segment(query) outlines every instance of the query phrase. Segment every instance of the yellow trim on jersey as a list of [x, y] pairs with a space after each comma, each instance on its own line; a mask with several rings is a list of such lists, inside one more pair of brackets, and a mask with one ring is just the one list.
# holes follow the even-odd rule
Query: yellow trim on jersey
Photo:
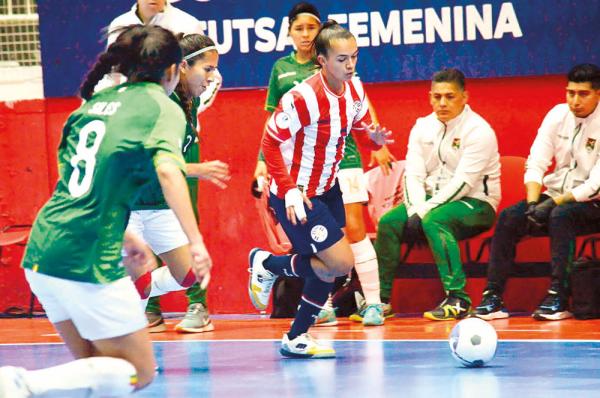
[[174, 164], [181, 169], [184, 174], [186, 173], [186, 164], [182, 157], [172, 153], [162, 152], [155, 156], [153, 160], [155, 168], [161, 164], [167, 162], [165, 163], [170, 163]]

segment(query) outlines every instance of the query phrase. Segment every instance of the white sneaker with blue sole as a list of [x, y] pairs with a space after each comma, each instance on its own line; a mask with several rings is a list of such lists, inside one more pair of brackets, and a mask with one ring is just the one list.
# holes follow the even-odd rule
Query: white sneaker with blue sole
[[307, 359], [310, 358], [334, 358], [336, 354], [334, 349], [327, 345], [318, 342], [311, 337], [308, 333], [304, 333], [291, 340], [289, 339], [287, 334], [284, 334], [280, 351], [281, 355], [291, 358], [303, 358]]

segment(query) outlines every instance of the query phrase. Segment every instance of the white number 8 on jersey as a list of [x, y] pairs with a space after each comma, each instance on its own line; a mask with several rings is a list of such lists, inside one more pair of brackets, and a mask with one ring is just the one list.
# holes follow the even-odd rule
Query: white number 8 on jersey
[[[94, 170], [96, 162], [96, 155], [99, 149], [102, 140], [105, 134], [106, 128], [105, 123], [100, 120], [94, 120], [83, 127], [79, 133], [79, 140], [76, 149], [76, 154], [71, 158], [70, 163], [73, 168], [73, 171], [69, 180], [68, 188], [71, 195], [76, 198], [85, 194], [89, 189], [91, 185]], [[94, 140], [91, 147], [86, 146], [89, 136], [91, 132], [95, 132]], [[86, 162], [83, 177], [80, 182], [80, 176], [81, 172], [79, 166], [80, 161]]]

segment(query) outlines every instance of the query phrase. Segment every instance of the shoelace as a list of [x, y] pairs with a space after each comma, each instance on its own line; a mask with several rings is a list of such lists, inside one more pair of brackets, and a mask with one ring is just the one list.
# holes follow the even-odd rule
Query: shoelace
[[189, 318], [199, 314], [204, 311], [204, 307], [200, 305], [196, 305], [191, 308], [193, 309], [188, 310], [185, 315], [184, 318]]

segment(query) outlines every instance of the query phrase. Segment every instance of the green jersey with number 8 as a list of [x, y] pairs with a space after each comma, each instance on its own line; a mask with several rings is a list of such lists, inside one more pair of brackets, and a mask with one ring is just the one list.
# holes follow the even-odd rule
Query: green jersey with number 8
[[163, 88], [155, 83], [127, 83], [100, 91], [71, 115], [65, 124], [58, 154], [60, 179], [51, 198], [40, 211], [34, 223], [22, 266], [53, 277], [91, 283], [109, 283], [124, 277], [126, 273], [121, 263], [121, 252], [124, 233], [131, 209], [142, 186], [156, 178], [155, 167], [165, 162], [173, 163], [185, 173], [185, 164], [181, 151], [186, 125], [184, 114], [180, 107], [167, 96]]

